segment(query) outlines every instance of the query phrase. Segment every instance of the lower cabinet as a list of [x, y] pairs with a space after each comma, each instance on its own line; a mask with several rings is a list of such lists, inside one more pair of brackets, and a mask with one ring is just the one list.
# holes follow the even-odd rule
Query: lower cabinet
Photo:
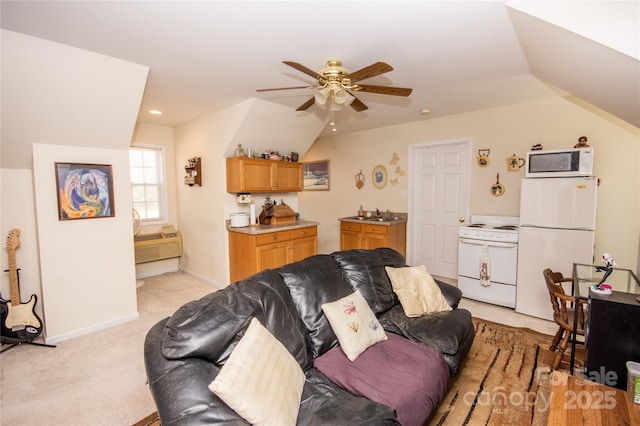
[[317, 226], [298, 228], [298, 229], [257, 234], [248, 234], [229, 231], [230, 279], [232, 283], [243, 279], [262, 270], [277, 268], [283, 265], [304, 259], [317, 253]]
[[393, 249], [406, 256], [406, 222], [391, 225], [365, 224], [346, 222], [341, 222], [340, 250], [359, 249], [373, 249], [383, 247], [388, 247]]
[[592, 380], [620, 389], [627, 390], [627, 361], [640, 361], [640, 306], [636, 300], [637, 294], [614, 291], [612, 295], [600, 295], [591, 293], [589, 297], [587, 328], [585, 339], [587, 376]]

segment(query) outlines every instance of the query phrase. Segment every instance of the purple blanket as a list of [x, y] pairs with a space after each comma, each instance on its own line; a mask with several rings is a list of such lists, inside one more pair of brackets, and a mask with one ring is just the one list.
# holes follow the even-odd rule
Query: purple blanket
[[423, 425], [445, 394], [450, 373], [446, 362], [438, 351], [421, 343], [414, 342], [392, 333], [387, 333], [388, 340], [380, 342], [370, 347], [353, 362], [349, 361], [340, 347], [333, 348], [314, 360], [314, 366], [335, 383], [352, 393], [391, 407], [396, 410], [398, 421], [404, 426]]

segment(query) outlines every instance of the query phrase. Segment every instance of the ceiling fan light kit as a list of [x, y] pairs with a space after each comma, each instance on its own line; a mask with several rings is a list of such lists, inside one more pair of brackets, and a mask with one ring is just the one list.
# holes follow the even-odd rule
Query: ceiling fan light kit
[[325, 110], [328, 105], [331, 112], [331, 120], [332, 130], [336, 132], [335, 123], [335, 111], [339, 111], [348, 106], [359, 112], [369, 109], [366, 105], [349, 92], [348, 90], [407, 97], [411, 94], [412, 89], [369, 85], [358, 85], [353, 83], [394, 70], [391, 66], [383, 62], [376, 62], [351, 74], [347, 68], [343, 67], [341, 60], [334, 59], [327, 61], [325, 68], [316, 72], [296, 62], [288, 61], [282, 62], [316, 79], [319, 86], [302, 86], [271, 89], [259, 89], [258, 92], [276, 90], [299, 89], [303, 88], [318, 89], [314, 96], [299, 107], [295, 111], [305, 111], [315, 103]]

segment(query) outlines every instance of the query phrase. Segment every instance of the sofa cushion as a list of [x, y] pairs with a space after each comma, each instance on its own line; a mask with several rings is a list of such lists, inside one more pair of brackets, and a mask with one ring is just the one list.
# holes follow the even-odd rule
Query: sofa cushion
[[399, 334], [415, 341], [424, 343], [440, 352], [445, 358], [450, 368], [452, 374], [456, 374], [473, 341], [475, 333], [471, 319], [471, 313], [465, 309], [458, 309], [411, 318], [405, 315], [401, 305], [398, 305], [378, 317], [381, 324], [387, 332]]
[[321, 306], [328, 319], [331, 326], [339, 341], [341, 348], [350, 361], [354, 361], [363, 352], [376, 343], [387, 339], [386, 333], [378, 321], [367, 302], [359, 292], [355, 292], [334, 302], [326, 303]]
[[368, 302], [374, 313], [378, 314], [387, 310], [396, 305], [398, 302], [384, 268], [388, 266], [398, 267], [407, 265], [404, 257], [398, 252], [389, 248], [380, 248], [372, 250], [364, 250], [358, 249], [334, 252], [331, 255], [339, 265], [345, 279], [354, 290], [358, 290]]
[[400, 423], [404, 426], [423, 425], [445, 394], [449, 377], [449, 369], [442, 356], [435, 350], [427, 346], [390, 333], [387, 340], [374, 345], [352, 363], [338, 347], [333, 349], [314, 360], [314, 366], [336, 384], [353, 393], [391, 407], [395, 409]]
[[315, 255], [304, 260], [283, 266], [278, 270], [288, 288], [299, 316], [306, 327], [310, 341], [312, 353], [314, 358], [320, 355], [338, 344], [338, 340], [321, 308], [322, 304], [335, 301], [353, 292], [352, 288], [345, 282], [336, 262], [328, 255]]
[[217, 395], [229, 406], [249, 422], [257, 425], [296, 424], [305, 378], [304, 374], [297, 362], [288, 351], [257, 319], [253, 318], [244, 336], [238, 343], [227, 361], [208, 388]]
[[416, 317], [431, 313], [453, 310], [447, 302], [440, 289], [423, 264], [422, 266], [393, 268], [394, 267], [384, 267], [390, 279], [394, 291], [398, 297], [405, 313], [409, 317]]
[[312, 365], [311, 351], [305, 327], [299, 317], [290, 295], [280, 275], [274, 270], [265, 270], [244, 280], [182, 306], [171, 317], [165, 326], [162, 347], [163, 355], [169, 359], [177, 359], [189, 357], [198, 357], [206, 359], [218, 365], [223, 365], [244, 333], [252, 317], [256, 317], [289, 351], [293, 355], [304, 371]]

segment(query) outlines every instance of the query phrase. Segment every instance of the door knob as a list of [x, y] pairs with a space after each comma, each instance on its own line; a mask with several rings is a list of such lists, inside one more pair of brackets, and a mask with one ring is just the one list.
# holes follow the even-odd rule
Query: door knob
[[460, 223], [461, 223], [465, 222], [465, 218], [463, 217], [459, 217], [459, 219], [458, 219]]

